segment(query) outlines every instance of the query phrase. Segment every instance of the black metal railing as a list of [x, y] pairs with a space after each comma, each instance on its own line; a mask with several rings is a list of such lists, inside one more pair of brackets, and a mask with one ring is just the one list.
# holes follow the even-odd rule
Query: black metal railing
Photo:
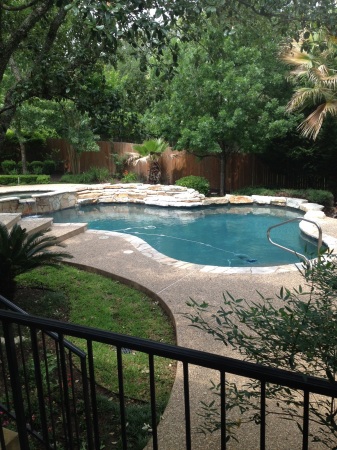
[[[184, 431], [178, 436], [180, 449], [193, 450], [195, 436], [193, 432], [191, 402], [193, 380], [189, 380], [191, 365], [216, 370], [220, 387], [219, 395], [220, 433], [219, 448], [226, 449], [227, 438], [225, 385], [227, 376], [231, 374], [260, 381], [259, 442], [259, 448], [263, 450], [267, 447], [266, 386], [271, 383], [304, 393], [300, 414], [302, 418], [302, 449], [309, 449], [310, 422], [309, 405], [312, 394], [337, 398], [337, 386], [324, 380], [186, 348], [174, 346], [90, 328], [27, 315], [23, 313], [0, 309], [1, 339], [0, 351], [1, 393], [0, 411], [13, 425], [18, 432], [21, 450], [31, 449], [32, 439], [45, 449], [91, 449], [100, 450], [103, 439], [100, 420], [99, 387], [96, 381], [96, 344], [100, 343], [111, 347], [111, 357], [117, 360], [116, 378], [118, 382], [118, 395], [119, 411], [114, 413], [114, 420], [118, 419], [118, 433], [121, 438], [121, 448], [130, 449], [129, 442], [128, 406], [125, 391], [123, 368], [124, 349], [145, 353], [148, 357], [149, 418], [151, 428], [151, 447], [155, 450], [161, 449], [157, 425], [158, 417], [156, 394], [157, 377], [155, 359], [159, 357], [181, 362], [183, 379], [181, 395], [184, 405]], [[86, 351], [80, 351], [68, 343], [70, 338], [85, 343]], [[112, 417], [106, 416], [105, 422], [112, 422]], [[0, 443], [2, 440], [2, 421], [0, 428]]]

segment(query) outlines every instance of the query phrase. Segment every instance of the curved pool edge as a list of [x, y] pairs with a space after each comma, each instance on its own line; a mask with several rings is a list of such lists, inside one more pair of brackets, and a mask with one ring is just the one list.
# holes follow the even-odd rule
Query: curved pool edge
[[116, 236], [123, 239], [131, 245], [144, 256], [154, 259], [160, 264], [171, 266], [178, 269], [196, 271], [203, 273], [222, 274], [226, 274], [230, 275], [235, 274], [254, 274], [258, 275], [265, 274], [271, 274], [282, 273], [301, 270], [302, 262], [284, 265], [260, 267], [236, 267], [204, 265], [178, 260], [161, 253], [155, 249], [145, 241], [138, 237], [124, 233], [120, 233], [115, 231], [95, 230], [87, 230], [86, 233], [100, 235], [99, 239], [106, 239], [110, 237]]
[[[303, 268], [303, 262], [273, 266], [247, 267], [232, 267], [224, 266], [202, 265], [185, 261], [178, 260], [161, 253], [154, 248], [141, 238], [131, 235], [114, 231], [96, 230], [86, 230], [87, 233], [99, 234], [103, 238], [117, 236], [129, 243], [144, 256], [154, 259], [161, 264], [170, 266], [184, 270], [198, 271], [202, 273], [225, 274], [250, 274], [255, 275], [284, 273], [298, 271]], [[337, 253], [337, 238], [328, 233], [329, 231], [333, 233], [337, 236], [337, 220], [326, 217], [315, 218], [315, 222], [321, 227], [323, 232], [322, 236], [323, 244], [326, 245], [330, 252]], [[299, 227], [302, 233], [317, 241], [318, 237], [317, 228], [313, 225], [303, 221], [299, 223]], [[308, 216], [312, 219], [312, 214]], [[327, 233], [324, 232], [326, 229]]]

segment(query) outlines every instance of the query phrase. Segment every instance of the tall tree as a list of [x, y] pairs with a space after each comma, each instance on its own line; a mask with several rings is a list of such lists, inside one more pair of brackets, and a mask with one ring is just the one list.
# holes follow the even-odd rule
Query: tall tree
[[68, 159], [67, 163], [68, 169], [75, 174], [80, 174], [80, 162], [81, 154], [85, 152], [99, 152], [99, 147], [96, 142], [99, 138], [99, 136], [95, 135], [89, 125], [90, 121], [87, 113], [82, 113], [76, 109], [71, 102], [62, 102], [61, 107], [63, 118], [61, 132], [61, 136], [67, 140], [69, 144], [68, 151]]
[[289, 120], [284, 116], [285, 100], [279, 97], [278, 92], [283, 92], [286, 85], [280, 64], [275, 55], [276, 48], [274, 42], [266, 40], [263, 53], [256, 44], [250, 45], [248, 36], [237, 27], [224, 34], [223, 28], [209, 23], [207, 32], [198, 44], [181, 44], [179, 62], [176, 74], [168, 87], [165, 97], [148, 110], [145, 119], [150, 134], [164, 137], [179, 150], [186, 150], [202, 158], [211, 155], [218, 156], [221, 162], [220, 173], [220, 192], [223, 196], [225, 189], [225, 161], [231, 153], [242, 151], [262, 151], [267, 142], [276, 137], [284, 136], [294, 125], [294, 120]]
[[265, 18], [275, 26], [279, 26], [283, 29], [289, 29], [289, 27], [304, 27], [310, 23], [318, 25], [323, 25], [331, 30], [336, 30], [337, 22], [337, 9], [335, 0], [298, 0], [294, 1], [284, 0], [205, 0], [204, 9], [208, 14], [223, 14], [235, 20], [239, 19], [240, 23], [244, 23], [248, 26], [252, 17], [257, 16]]
[[32, 139], [37, 138], [45, 142], [47, 138], [59, 137], [57, 131], [58, 125], [56, 104], [51, 102], [42, 101], [37, 99], [31, 99], [25, 102], [17, 108], [16, 112], [11, 124], [11, 130], [13, 134], [12, 139], [16, 140], [20, 150], [22, 166], [22, 172], [27, 174], [27, 157], [26, 155], [27, 145]]

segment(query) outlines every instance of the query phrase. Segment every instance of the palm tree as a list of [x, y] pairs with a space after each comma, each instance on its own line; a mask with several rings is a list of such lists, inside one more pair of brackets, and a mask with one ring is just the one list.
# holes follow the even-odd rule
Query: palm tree
[[56, 266], [65, 258], [73, 258], [68, 252], [58, 252], [54, 249], [51, 250], [51, 247], [59, 246], [63, 247], [63, 245], [59, 244], [56, 237], [52, 236], [46, 236], [45, 231], [41, 231], [28, 235], [26, 229], [15, 223], [10, 232], [4, 224], [0, 223], [0, 294], [9, 300], [13, 301], [16, 288], [16, 283], [15, 279], [17, 275], [31, 270], [39, 266], [47, 265], [52, 266]]
[[297, 83], [304, 83], [304, 87], [298, 87], [287, 106], [288, 112], [307, 110], [305, 109], [315, 107], [314, 111], [300, 124], [298, 128], [303, 136], [315, 140], [327, 115], [337, 117], [337, 62], [336, 58], [337, 44], [337, 38], [324, 30], [319, 30], [321, 32], [313, 33], [306, 31], [302, 34], [298, 42], [293, 40], [291, 47], [283, 53], [282, 59], [287, 63], [296, 67], [290, 73], [290, 77]]
[[159, 159], [163, 152], [167, 149], [168, 145], [162, 138], [144, 141], [143, 145], [134, 145], [133, 147], [139, 154], [141, 159], [143, 157], [149, 161], [150, 166], [149, 171], [148, 182], [152, 184], [157, 184], [160, 182], [161, 174], [161, 170], [159, 162]]

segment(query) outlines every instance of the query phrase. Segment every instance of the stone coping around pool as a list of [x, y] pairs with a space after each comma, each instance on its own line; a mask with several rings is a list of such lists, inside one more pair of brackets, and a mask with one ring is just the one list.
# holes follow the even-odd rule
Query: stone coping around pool
[[[47, 193], [34, 193], [30, 198], [22, 199], [10, 195], [10, 191], [7, 186], [8, 197], [0, 198], [0, 213], [19, 213], [23, 215], [42, 214], [69, 208], [79, 205], [114, 203], [136, 203], [157, 206], [187, 208], [211, 205], [261, 205], [281, 206], [298, 209], [304, 212], [313, 211], [322, 211], [324, 206], [311, 203], [303, 199], [255, 195], [249, 196], [227, 194], [223, 197], [206, 197], [193, 189], [174, 185], [154, 185], [138, 183], [131, 183], [125, 184], [119, 183], [117, 184], [73, 185], [68, 188], [64, 185], [43, 185], [44, 189], [52, 189]], [[35, 190], [35, 186], [26, 185], [26, 191]], [[19, 187], [24, 191], [23, 186]], [[17, 190], [17, 186], [12, 188]]]
[[[43, 185], [44, 189], [51, 189], [48, 193], [34, 193], [30, 199], [22, 199], [10, 195], [10, 190], [7, 186], [8, 197], [0, 198], [0, 213], [19, 213], [27, 215], [48, 213], [81, 205], [112, 203], [137, 203], [155, 206], [188, 208], [200, 206], [217, 205], [238, 205], [237, 213], [244, 214], [254, 213], [258, 214], [266, 212], [266, 206], [277, 206], [297, 209], [306, 214], [303, 216], [320, 224], [324, 223], [325, 216], [322, 205], [310, 203], [305, 199], [255, 195], [249, 196], [228, 194], [223, 197], [206, 197], [195, 190], [184, 187], [172, 185], [153, 185], [137, 183], [119, 184], [75, 185]], [[287, 265], [266, 267], [230, 267], [204, 266], [187, 262], [175, 260], [160, 253], [140, 238], [115, 232], [97, 231], [90, 231], [94, 233], [99, 233], [106, 238], [115, 234], [127, 240], [146, 256], [156, 259], [160, 263], [172, 265], [184, 269], [215, 273], [253, 273], [257, 274], [281, 272], [287, 272], [291, 270], [297, 270], [303, 263]], [[301, 231], [317, 240], [317, 227], [303, 221], [299, 223]], [[323, 233], [323, 241], [331, 251], [337, 251], [337, 239]], [[20, 186], [22, 191], [36, 190], [37, 186]]]

